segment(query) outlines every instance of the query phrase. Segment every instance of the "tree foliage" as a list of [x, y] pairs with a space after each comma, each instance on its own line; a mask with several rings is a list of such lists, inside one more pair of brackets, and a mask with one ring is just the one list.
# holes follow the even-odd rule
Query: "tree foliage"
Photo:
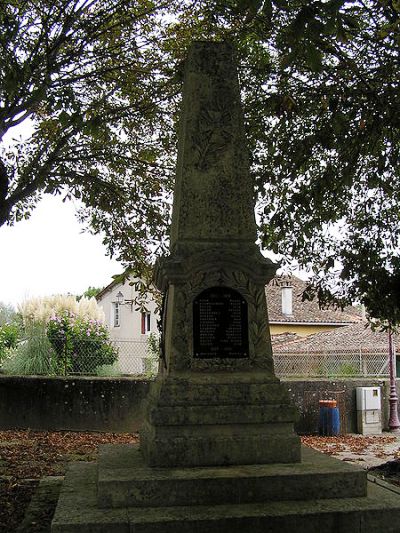
[[[151, 244], [155, 246], [163, 241], [162, 227], [165, 216], [165, 202], [160, 193], [162, 182], [168, 178], [168, 172], [161, 173], [164, 157], [160, 154], [157, 169], [154, 162], [159, 154], [155, 124], [160, 128], [165, 120], [159, 98], [160, 90], [167, 97], [164, 77], [158, 73], [159, 53], [154, 44], [164, 5], [159, 2], [118, 0], [36, 0], [32, 2], [14, 0], [0, 5], [0, 137], [2, 144], [0, 167], [0, 225], [27, 217], [43, 193], [57, 194], [82, 200], [85, 207], [81, 214], [83, 220], [89, 221], [94, 231], [104, 230], [106, 243], [113, 254], [129, 246], [137, 250], [137, 257], [143, 261]], [[29, 121], [30, 132], [10, 143], [16, 127]]]
[[77, 296], [76, 298], [78, 302], [84, 297], [89, 298], [96, 297], [98, 293], [100, 293], [103, 289], [103, 287], [99, 287], [89, 286], [82, 294]]
[[258, 186], [262, 199], [264, 245], [282, 253], [288, 261], [296, 257], [303, 266], [312, 266], [320, 299], [325, 300], [333, 289], [337, 297], [348, 299], [359, 298], [374, 316], [396, 322], [400, 321], [399, 204], [400, 197], [399, 160], [400, 93], [398, 70], [400, 59], [400, 4], [395, 2], [331, 1], [325, 2], [290, 2], [287, 7], [276, 4], [272, 14], [269, 46], [277, 50], [267, 84], [264, 99], [266, 119], [271, 119], [256, 140], [255, 163], [259, 171]]
[[132, 0], [25, 2], [15, 0], [0, 8], [2, 22], [0, 68], [0, 126], [3, 136], [29, 116], [34, 133], [3, 152], [0, 170], [0, 223], [26, 217], [42, 193], [61, 193], [81, 198], [86, 208], [80, 213], [94, 231], [103, 231], [110, 252], [118, 256], [131, 272], [142, 273], [149, 261], [165, 250], [175, 150], [182, 61], [192, 39], [227, 39], [236, 45], [249, 146], [259, 201], [261, 245], [282, 255], [284, 264], [296, 259], [301, 266], [312, 267], [318, 296], [323, 302], [332, 293], [344, 302], [357, 297], [374, 316], [400, 322], [399, 196], [399, 152], [400, 92], [399, 88], [400, 6], [398, 0], [228, 0], [167, 1]]
[[214, 17], [229, 30], [229, 35], [237, 44], [241, 58], [247, 128], [260, 202], [259, 211], [262, 222], [260, 235], [263, 246], [281, 254], [287, 265], [295, 258], [301, 266], [312, 268], [314, 289], [322, 303], [332, 301], [332, 295], [343, 304], [356, 298], [366, 305], [373, 317], [400, 323], [400, 265], [399, 250], [400, 222], [399, 137], [400, 115], [400, 3], [395, 1], [329, 0], [325, 2], [298, 0], [244, 0], [225, 4], [216, 1]]

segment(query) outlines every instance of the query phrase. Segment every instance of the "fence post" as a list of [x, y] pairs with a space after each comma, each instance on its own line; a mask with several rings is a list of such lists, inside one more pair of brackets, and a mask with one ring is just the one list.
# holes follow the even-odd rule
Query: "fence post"
[[327, 350], [325, 349], [323, 349], [324, 356], [325, 368], [325, 377], [329, 377], [328, 366], [328, 357]]

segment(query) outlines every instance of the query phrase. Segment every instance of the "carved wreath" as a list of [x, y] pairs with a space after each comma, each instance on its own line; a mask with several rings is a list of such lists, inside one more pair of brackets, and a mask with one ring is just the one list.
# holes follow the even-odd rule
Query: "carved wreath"
[[204, 289], [214, 286], [222, 285], [237, 288], [246, 300], [248, 305], [249, 315], [255, 319], [249, 324], [249, 340], [253, 345], [255, 355], [263, 353], [268, 332], [267, 325], [265, 305], [265, 297], [264, 288], [256, 285], [242, 272], [238, 271], [228, 271], [222, 270], [208, 273], [198, 273], [180, 289], [177, 298], [176, 316], [179, 317], [176, 324], [176, 333], [174, 339], [174, 343], [175, 349], [179, 351], [182, 359], [189, 361], [190, 357], [188, 348], [189, 344], [192, 340], [189, 334], [189, 328], [192, 318], [192, 308], [191, 304], [194, 298]]

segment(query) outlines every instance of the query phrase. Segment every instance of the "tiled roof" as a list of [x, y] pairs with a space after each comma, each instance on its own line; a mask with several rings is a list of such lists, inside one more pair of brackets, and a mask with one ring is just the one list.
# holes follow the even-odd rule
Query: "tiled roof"
[[[286, 352], [297, 353], [311, 351], [354, 350], [367, 350], [388, 349], [388, 333], [371, 329], [366, 322], [345, 326], [331, 330], [310, 335], [306, 337], [298, 338], [288, 338], [284, 341], [274, 342], [274, 338], [278, 336], [273, 336], [273, 340], [274, 352]], [[398, 335], [394, 335], [395, 345], [400, 346], [400, 339]]]
[[[269, 320], [271, 324], [278, 323], [329, 324], [346, 325], [362, 321], [361, 314], [359, 310], [354, 307], [347, 307], [344, 311], [333, 309], [320, 309], [319, 305], [316, 299], [312, 301], [302, 301], [302, 295], [307, 286], [306, 282], [294, 276], [288, 277], [280, 277], [276, 276], [266, 287], [266, 292]], [[282, 303], [281, 288], [282, 284], [286, 285], [289, 283], [293, 288], [293, 315], [287, 316], [282, 313]], [[95, 296], [98, 302], [102, 297], [120, 283], [118, 279], [114, 280]]]
[[[306, 282], [294, 276], [289, 277], [275, 277], [266, 287], [266, 291], [269, 319], [269, 323], [301, 323], [350, 324], [362, 321], [361, 312], [354, 307], [350, 306], [343, 311], [331, 308], [327, 309], [320, 309], [317, 299], [310, 301], [302, 301], [302, 295], [307, 286]], [[282, 314], [282, 285], [287, 286], [289, 283], [293, 289], [293, 314], [290, 316]]]
[[285, 332], [285, 333], [276, 334], [271, 336], [272, 345], [275, 347], [275, 346], [279, 346], [281, 345], [285, 346], [293, 342], [294, 341], [300, 340], [304, 337], [299, 336], [298, 334], [289, 332]]

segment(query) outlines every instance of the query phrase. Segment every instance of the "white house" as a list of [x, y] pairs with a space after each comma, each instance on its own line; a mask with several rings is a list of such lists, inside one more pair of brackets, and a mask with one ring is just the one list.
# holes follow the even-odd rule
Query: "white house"
[[[143, 372], [146, 368], [145, 360], [148, 354], [148, 337], [150, 333], [158, 334], [157, 322], [160, 316], [156, 313], [157, 305], [149, 293], [146, 298], [144, 310], [138, 310], [134, 300], [138, 295], [134, 286], [130, 285], [131, 279], [123, 283], [114, 281], [102, 290], [96, 297], [98, 304], [103, 308], [110, 333], [110, 337], [118, 348], [120, 353], [119, 362], [121, 372], [130, 374]], [[289, 278], [276, 276], [266, 287], [270, 328], [272, 336], [286, 333], [299, 335], [305, 337], [316, 332], [333, 330], [337, 328], [363, 322], [360, 311], [350, 306], [343, 311], [332, 309], [320, 309], [317, 301], [302, 301], [302, 295], [306, 287], [306, 283], [293, 275]]]
[[135, 301], [138, 295], [134, 285], [129, 285], [136, 280], [129, 279], [123, 283], [114, 281], [97, 294], [96, 299], [98, 303], [103, 309], [107, 326], [109, 330], [111, 339], [118, 348], [120, 353], [119, 366], [121, 372], [130, 374], [143, 372], [145, 368], [145, 360], [148, 354], [148, 338], [150, 333], [158, 334], [157, 322], [159, 318], [156, 303], [149, 293], [146, 297], [143, 309], [139, 309]]

